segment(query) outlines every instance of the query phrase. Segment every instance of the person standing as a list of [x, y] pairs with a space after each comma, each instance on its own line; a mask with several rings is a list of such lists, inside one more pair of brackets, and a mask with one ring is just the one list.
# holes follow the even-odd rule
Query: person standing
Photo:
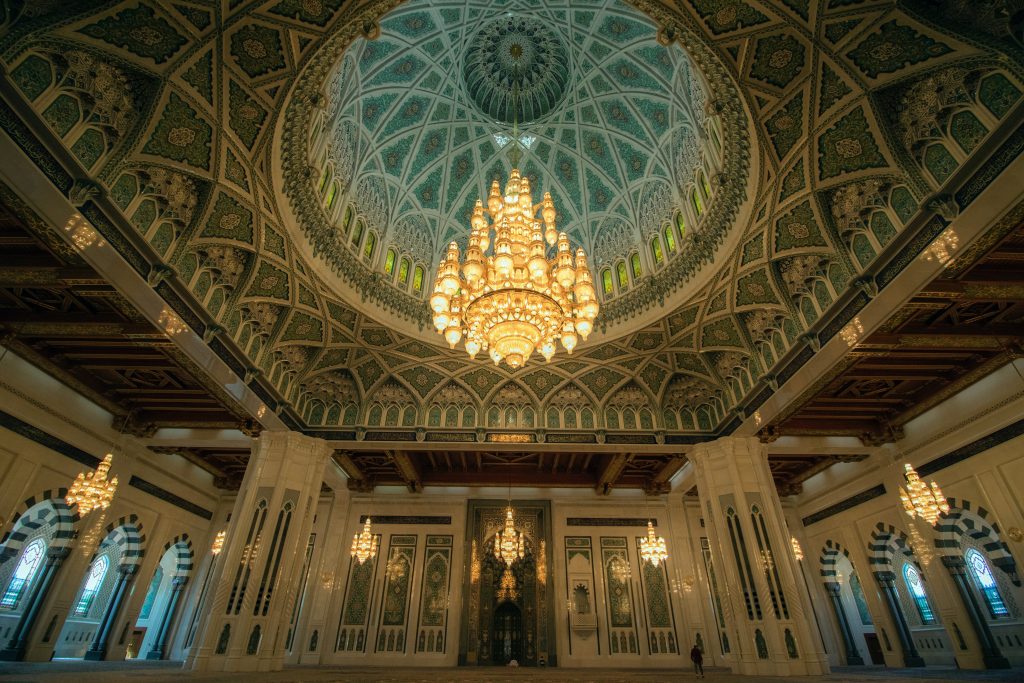
[[695, 672], [699, 678], [704, 678], [704, 673], [702, 664], [703, 662], [703, 657], [702, 652], [699, 647], [695, 644], [691, 650], [690, 657], [694, 665]]

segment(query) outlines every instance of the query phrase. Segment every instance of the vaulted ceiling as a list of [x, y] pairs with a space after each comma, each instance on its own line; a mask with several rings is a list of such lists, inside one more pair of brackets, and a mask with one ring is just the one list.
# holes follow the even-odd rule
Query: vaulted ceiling
[[[604, 1], [543, 4], [544, 11], [506, 2], [514, 16], [541, 17], [581, 64], [599, 45], [618, 46], [610, 20], [636, 15], [620, 42], [631, 77], [609, 56], [582, 79], [532, 129], [538, 173], [552, 183], [581, 241], [588, 242], [619, 204], [631, 228], [643, 212], [645, 179], [671, 180], [671, 210], [683, 210], [669, 139], [685, 117], [708, 116], [722, 129], [722, 171], [707, 209], [674, 256], [604, 305], [598, 333], [572, 356], [512, 372], [443, 348], [428, 329], [426, 303], [381, 278], [381, 261], [329, 246], [339, 241], [337, 220], [326, 211], [308, 155], [310, 123], [331, 105], [327, 87], [349, 57], [358, 88], [341, 91], [361, 141], [352, 177], [387, 177], [388, 148], [408, 139], [397, 174], [384, 180], [389, 217], [418, 216], [431, 224], [431, 239], [449, 239], [459, 208], [476, 194], [496, 158], [505, 158], [490, 130], [465, 125], [473, 172], [452, 184], [453, 141], [462, 122], [485, 116], [453, 93], [463, 75], [441, 65], [455, 38], [440, 35], [444, 10], [462, 9], [454, 30], [468, 37], [475, 2], [417, 2], [130, 0], [121, 2], [5, 2], [0, 17], [0, 56], [6, 69], [0, 125], [130, 266], [150, 278], [173, 311], [289, 425], [338, 440], [479, 440], [499, 431], [582, 449], [588, 443], [679, 445], [727, 433], [832, 337], [943, 229], [1015, 155], [1023, 72], [1020, 39], [1001, 15], [962, 0], [696, 0], [674, 4], [637, 0], [637, 11]], [[610, 166], [591, 154], [586, 140], [563, 141], [569, 104], [583, 99], [622, 98], [637, 129], [626, 133], [601, 106], [575, 132], [605, 135]], [[600, 211], [591, 185], [559, 181], [556, 142], [574, 150], [577, 178], [594, 175], [615, 194]], [[673, 101], [678, 115], [662, 133], [651, 126], [647, 106], [630, 95], [628, 78], [636, 78], [643, 102]], [[401, 54], [425, 62], [414, 88], [373, 79], [400, 66]], [[658, 92], [685, 75], [707, 84], [707, 106], [695, 106], [693, 91]], [[366, 119], [367, 101], [395, 94], [378, 124]], [[631, 175], [623, 142], [643, 156], [643, 178]], [[430, 97], [430, 120], [418, 119], [408, 106], [416, 96]], [[429, 131], [447, 131], [443, 154], [431, 156]], [[567, 30], [568, 22], [591, 7], [606, 13]], [[437, 208], [424, 207], [423, 184], [437, 186]], [[433, 119], [447, 96], [452, 107], [435, 129]], [[348, 197], [356, 213], [370, 211], [354, 190]], [[419, 7], [430, 22], [409, 26]], [[442, 45], [430, 53], [431, 30]]]

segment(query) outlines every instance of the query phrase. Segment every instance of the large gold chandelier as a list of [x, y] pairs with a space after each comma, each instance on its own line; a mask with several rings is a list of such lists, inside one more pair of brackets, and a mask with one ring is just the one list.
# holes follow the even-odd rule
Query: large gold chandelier
[[900, 497], [906, 512], [911, 518], [917, 516], [927, 521], [931, 527], [935, 525], [940, 515], [949, 512], [950, 508], [944, 495], [939, 487], [934, 481], [928, 484], [923, 481], [911, 464], [905, 463], [905, 469], [906, 489], [900, 486]]
[[514, 562], [525, 557], [525, 539], [523, 533], [515, 528], [512, 508], [510, 504], [506, 510], [506, 516], [503, 529], [495, 535], [494, 544], [494, 552], [496, 560], [503, 561], [510, 568]]
[[649, 520], [647, 526], [647, 537], [640, 539], [640, 556], [643, 561], [649, 562], [655, 567], [668, 558], [666, 543], [664, 537], [656, 536], [652, 521]]
[[65, 500], [66, 504], [70, 507], [77, 504], [79, 515], [83, 517], [96, 508], [105, 509], [109, 507], [118, 485], [118, 480], [116, 476], [108, 481], [107, 475], [112, 464], [112, 453], [107, 453], [104, 458], [98, 465], [95, 471], [87, 473], [80, 472], [68, 491]]
[[[504, 360], [512, 368], [522, 367], [536, 349], [550, 362], [559, 340], [568, 354], [591, 333], [599, 308], [584, 249], [577, 249], [574, 257], [566, 233], [556, 231], [556, 212], [550, 193], [545, 193], [541, 204], [533, 204], [529, 180], [513, 167], [503, 196], [497, 180], [493, 181], [485, 210], [482, 200], [478, 200], [471, 218], [471, 232], [464, 262], [460, 263], [460, 249], [453, 240], [439, 268], [430, 302], [434, 324], [453, 349], [465, 334], [465, 348], [472, 359], [481, 350], [487, 351], [496, 365]], [[553, 258], [548, 258], [548, 247], [557, 247]], [[494, 230], [492, 255], [486, 255]]]
[[371, 526], [371, 518], [368, 516], [365, 520], [362, 531], [354, 535], [350, 553], [352, 557], [356, 559], [360, 565], [364, 564], [368, 559], [372, 559], [377, 553], [377, 548], [378, 544], [376, 535], [372, 533]]

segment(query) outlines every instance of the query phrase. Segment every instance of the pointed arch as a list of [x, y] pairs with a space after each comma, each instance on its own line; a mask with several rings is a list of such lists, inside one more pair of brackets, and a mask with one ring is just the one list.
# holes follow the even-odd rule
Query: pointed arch
[[990, 563], [1007, 574], [1013, 584], [1018, 587], [1022, 586], [1014, 559], [1006, 543], [1000, 539], [999, 524], [989, 518], [988, 510], [980, 506], [972, 506], [971, 501], [948, 498], [950, 512], [941, 515], [935, 527], [937, 534], [934, 544], [941, 557], [961, 557], [965, 550], [964, 537], [969, 537], [979, 543]]

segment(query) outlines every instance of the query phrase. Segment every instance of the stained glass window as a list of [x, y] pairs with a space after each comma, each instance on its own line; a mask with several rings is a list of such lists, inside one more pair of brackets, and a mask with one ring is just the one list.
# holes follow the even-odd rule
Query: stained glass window
[[705, 175], [701, 172], [699, 175], [701, 183], [702, 188], [704, 192], [705, 197], [711, 197], [711, 190]]
[[993, 618], [1004, 617], [1009, 615], [1008, 611], [998, 589], [995, 579], [989, 566], [983, 555], [977, 550], [972, 548], [966, 552], [966, 562], [972, 573], [976, 582], [986, 601], [989, 611]]
[[640, 278], [642, 274], [642, 269], [640, 257], [638, 253], [631, 254], [630, 260], [631, 270], [634, 280], [634, 281]]
[[685, 237], [686, 231], [685, 218], [681, 211], [676, 217], [676, 222], [679, 233], [681, 239]]
[[139, 620], [148, 619], [150, 616], [156, 596], [162, 582], [163, 576], [162, 568], [158, 566], [147, 591], [139, 616]]
[[338, 183], [333, 183], [330, 188], [325, 201], [325, 207], [328, 211], [332, 208], [336, 198], [338, 190]]
[[332, 176], [331, 169], [329, 166], [324, 169], [321, 179], [320, 184], [319, 191], [322, 196]]
[[406, 285], [408, 281], [410, 266], [411, 265], [409, 259], [403, 258], [400, 263], [399, 274], [399, 281], [402, 285]]
[[87, 574], [85, 583], [80, 596], [74, 610], [74, 616], [87, 616], [94, 600], [101, 586], [109, 565], [109, 561], [106, 556], [102, 556], [93, 562]]
[[364, 258], [369, 259], [373, 257], [376, 241], [376, 236], [374, 232], [370, 232], [367, 238], [366, 243], [364, 249]]
[[656, 236], [651, 242], [651, 249], [653, 258], [656, 264], [660, 265], [663, 261], [663, 253], [660, 241]]
[[0, 602], [0, 608], [7, 609], [15, 609], [18, 605], [20, 600], [26, 593], [41, 563], [46, 547], [43, 539], [37, 539], [26, 546], [5, 592]]
[[602, 271], [602, 284], [603, 290], [605, 295], [611, 295], [613, 292], [613, 285], [612, 274], [610, 269], [606, 269]]
[[385, 273], [390, 276], [394, 273], [395, 264], [396, 258], [396, 252], [392, 249], [388, 249], [386, 254], [385, 265]]
[[698, 216], [703, 214], [703, 208], [701, 200], [698, 193], [695, 188], [691, 193], [691, 199], [694, 210]]
[[904, 576], [909, 592], [915, 603], [923, 624], [932, 624], [936, 622], [935, 617], [929, 603], [920, 572], [913, 566], [909, 563], [904, 565]]
[[617, 264], [616, 269], [617, 283], [620, 289], [627, 289], [629, 284], [626, 266], [625, 262], [621, 261]]
[[356, 228], [352, 238], [352, 242], [357, 245], [360, 243], [362, 238], [365, 227], [365, 225], [362, 219], [358, 219], [356, 224]]
[[417, 266], [414, 270], [413, 283], [413, 287], [414, 291], [418, 293], [422, 291], [424, 272], [423, 268], [421, 266]]
[[675, 239], [671, 225], [665, 225], [664, 230], [664, 235], [667, 249], [672, 254], [675, 250]]

